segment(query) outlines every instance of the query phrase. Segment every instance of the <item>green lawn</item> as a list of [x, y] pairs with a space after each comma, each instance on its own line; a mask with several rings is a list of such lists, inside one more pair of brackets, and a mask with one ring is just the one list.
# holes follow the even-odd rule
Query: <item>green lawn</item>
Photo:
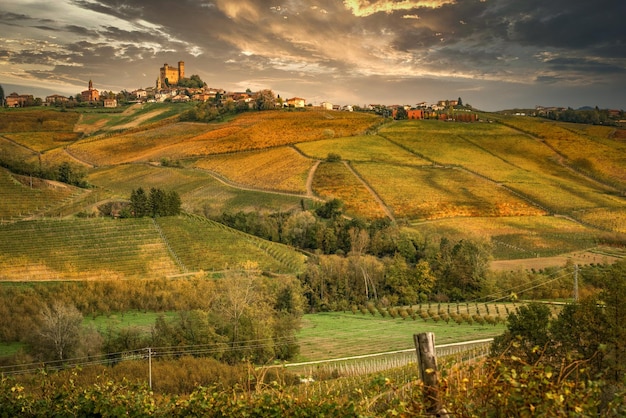
[[436, 322], [431, 320], [425, 321], [420, 318], [414, 320], [410, 318], [402, 319], [383, 318], [379, 315], [373, 316], [369, 314], [353, 313], [331, 312], [305, 315], [302, 328], [297, 335], [301, 347], [299, 361], [310, 361], [397, 350], [408, 349], [414, 347], [413, 334], [424, 332], [435, 332], [436, 344], [441, 344], [487, 338], [501, 334], [505, 329], [504, 325], [470, 325], [466, 324], [458, 325], [450, 321], [449, 325], [442, 321]]

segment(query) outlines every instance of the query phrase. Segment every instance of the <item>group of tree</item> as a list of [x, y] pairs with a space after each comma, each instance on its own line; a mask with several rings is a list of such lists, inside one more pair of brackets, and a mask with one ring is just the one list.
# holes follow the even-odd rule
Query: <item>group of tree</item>
[[553, 317], [550, 310], [545, 304], [535, 303], [520, 307], [517, 311], [509, 315], [507, 322], [507, 331], [493, 341], [491, 356], [501, 369], [515, 369], [521, 373], [532, 368], [541, 368], [544, 379], [552, 382], [575, 381], [580, 389], [594, 381], [603, 393], [602, 402], [597, 405], [599, 412], [619, 386], [624, 384], [626, 345], [626, 261], [621, 261], [598, 271], [591, 280], [598, 286], [578, 301], [565, 305], [557, 317]]
[[551, 110], [539, 113], [539, 116], [553, 120], [576, 123], [599, 125], [616, 125], [620, 119], [624, 119], [624, 112], [622, 109], [619, 113], [613, 117], [608, 109], [600, 109], [596, 106], [594, 109], [580, 109], [576, 110], [569, 107], [564, 110]]
[[151, 188], [148, 194], [140, 186], [137, 190], [133, 189], [130, 196], [130, 216], [139, 218], [147, 216], [154, 217], [175, 216], [181, 213], [181, 200], [179, 194], [175, 191], [171, 191], [167, 192], [158, 188]]
[[[124, 353], [149, 347], [168, 347], [173, 356], [191, 355], [201, 347], [200, 354], [230, 363], [246, 359], [256, 363], [263, 363], [271, 359], [290, 359], [299, 352], [295, 337], [304, 308], [301, 287], [294, 277], [266, 277], [259, 274], [252, 262], [239, 268], [230, 270], [221, 278], [212, 280], [202, 277], [180, 280], [117, 282], [66, 283], [49, 286], [13, 287], [0, 296], [3, 306], [0, 310], [5, 320], [0, 327], [0, 340], [25, 343], [25, 348], [11, 362], [62, 361], [99, 354], [117, 353], [109, 357], [114, 361], [121, 359]], [[85, 323], [84, 317], [128, 312], [137, 309], [161, 312], [176, 311], [176, 315], [158, 316], [149, 333], [136, 327], [109, 326], [98, 329]], [[11, 308], [18, 301], [21, 307]]]
[[11, 155], [0, 155], [0, 166], [5, 168], [16, 174], [30, 176], [48, 180], [52, 180], [83, 188], [89, 188], [90, 185], [85, 178], [87, 173], [79, 167], [68, 162], [64, 162], [59, 165], [49, 165], [11, 158]]
[[183, 78], [178, 80], [177, 86], [180, 87], [195, 89], [198, 89], [206, 87], [208, 85], [199, 77], [200, 76], [195, 74], [193, 75], [192, 75], [188, 78]]
[[309, 210], [297, 210], [290, 212], [267, 213], [253, 212], [223, 213], [217, 220], [229, 226], [271, 241], [279, 242], [302, 249], [313, 255], [307, 264], [307, 270], [299, 276], [305, 287], [311, 310], [347, 308], [353, 304], [364, 304], [370, 301], [383, 300], [391, 304], [412, 304], [431, 299], [458, 301], [475, 298], [487, 290], [487, 273], [491, 252], [488, 244], [468, 239], [452, 242], [444, 238], [437, 242], [426, 239], [414, 231], [408, 231], [396, 223], [384, 218], [368, 221], [343, 216], [343, 204], [335, 199]]

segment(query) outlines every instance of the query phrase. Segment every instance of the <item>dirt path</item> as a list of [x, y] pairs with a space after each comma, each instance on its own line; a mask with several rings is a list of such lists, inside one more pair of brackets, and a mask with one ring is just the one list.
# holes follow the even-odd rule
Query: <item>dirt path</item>
[[389, 219], [395, 221], [393, 214], [389, 208], [380, 197], [369, 185], [361, 176], [347, 161], [343, 161], [344, 164], [352, 173], [366, 188], [369, 192], [376, 200], [379, 204]]
[[317, 169], [321, 162], [320, 160], [317, 160], [313, 166], [311, 168], [308, 175], [306, 184], [307, 196], [314, 198], [316, 197], [315, 193], [313, 192], [312, 185], [315, 173]]

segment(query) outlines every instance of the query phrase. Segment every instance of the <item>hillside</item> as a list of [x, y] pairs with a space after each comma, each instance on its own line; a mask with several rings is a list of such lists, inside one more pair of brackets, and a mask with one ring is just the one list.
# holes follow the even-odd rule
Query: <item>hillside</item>
[[[275, 111], [245, 113], [215, 124], [180, 122], [174, 116], [188, 107], [173, 105], [150, 105], [113, 113], [78, 113], [49, 110], [8, 110], [0, 112], [0, 147], [5, 165], [25, 164], [34, 167], [54, 167], [65, 161], [84, 173], [92, 188], [84, 189], [0, 170], [0, 233], [7, 248], [2, 251], [5, 279], [31, 278], [36, 271], [46, 278], [91, 277], [136, 277], [144, 275], [164, 276], [199, 270], [217, 270], [253, 258], [264, 271], [299, 272], [303, 260], [294, 251], [281, 248], [268, 249], [256, 239], [187, 217], [159, 220], [156, 225], [148, 221], [77, 219], [71, 215], [94, 216], [100, 204], [113, 200], [126, 200], [135, 187], [175, 190], [180, 194], [184, 211], [205, 217], [238, 212], [283, 212], [316, 205], [321, 200], [341, 198], [348, 216], [370, 219], [389, 218], [399, 222], [405, 230], [436, 240], [443, 236], [459, 239], [471, 237], [489, 242], [497, 259], [535, 258], [559, 255], [605, 245], [624, 245], [626, 230], [626, 144], [614, 130], [561, 124], [531, 118], [482, 115], [494, 123], [453, 123], [438, 121], [395, 121], [385, 124], [377, 115], [309, 109], [301, 112]], [[133, 258], [111, 273], [102, 265], [85, 263], [97, 253], [81, 256], [73, 255], [70, 242], [85, 248], [118, 248]], [[145, 237], [145, 242], [129, 242], [127, 236]], [[49, 236], [50, 240], [31, 240], [33, 235]], [[330, 154], [340, 157], [338, 161], [325, 161]], [[115, 229], [124, 223], [129, 231]], [[89, 241], [78, 241], [73, 232]], [[161, 261], [151, 266], [150, 258]], [[101, 233], [107, 241], [98, 243]], [[60, 244], [63, 251], [51, 251]]]

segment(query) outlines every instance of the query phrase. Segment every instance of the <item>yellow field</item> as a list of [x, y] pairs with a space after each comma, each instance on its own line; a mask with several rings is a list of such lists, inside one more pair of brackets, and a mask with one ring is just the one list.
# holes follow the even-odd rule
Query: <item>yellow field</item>
[[306, 182], [309, 171], [314, 164], [312, 160], [306, 158], [290, 147], [281, 147], [262, 151], [254, 151], [242, 153], [229, 154], [199, 159], [195, 164], [196, 167], [214, 171], [236, 183], [264, 189], [306, 194]]
[[108, 165], [140, 161], [148, 161], [161, 154], [163, 149], [196, 135], [209, 129], [206, 124], [186, 123], [178, 123], [133, 133], [111, 136], [101, 136], [97, 138], [93, 138], [73, 144], [70, 148], [70, 152], [78, 157], [95, 165]]
[[3, 136], [27, 147], [39, 152], [65, 145], [78, 139], [79, 135], [71, 132], [59, 132], [49, 131], [51, 132], [17, 133], [4, 134]]
[[387, 216], [376, 199], [362, 183], [343, 163], [339, 162], [329, 163], [325, 162], [320, 164], [316, 171], [313, 183], [313, 189], [319, 196], [329, 199], [337, 198], [344, 202], [345, 208], [347, 213], [352, 216], [356, 215], [368, 218], [381, 218]]
[[140, 161], [157, 161], [162, 158], [181, 159], [234, 152], [264, 149], [301, 142], [341, 136], [349, 136], [364, 132], [380, 121], [379, 117], [367, 114], [338, 112], [329, 117], [330, 113], [313, 110], [301, 112], [268, 111], [243, 113], [226, 124], [179, 123], [128, 134], [91, 138], [71, 146], [71, 152], [84, 160], [96, 165], [106, 165]]
[[380, 136], [376, 135], [359, 135], [357, 136], [331, 139], [295, 144], [296, 147], [308, 156], [319, 159], [325, 159], [331, 153], [340, 155], [342, 159], [350, 161], [362, 161], [385, 162], [393, 164], [423, 165], [431, 163], [424, 160], [402, 148], [397, 146]]
[[579, 134], [574, 131], [581, 129], [571, 124], [563, 125], [535, 118], [521, 118], [503, 118], [502, 121], [508, 125], [524, 131], [544, 140], [548, 145], [556, 149], [568, 159], [568, 163], [584, 171], [605, 179], [617, 180], [622, 187], [626, 186], [626, 145], [623, 141], [608, 139], [611, 133], [601, 128], [592, 128], [585, 130], [584, 134]]
[[452, 217], [485, 216], [506, 216], [539, 215], [543, 212], [493, 183], [458, 169], [424, 168], [397, 166], [373, 163], [361, 163], [354, 166], [393, 210], [396, 216], [411, 219], [434, 219]]

